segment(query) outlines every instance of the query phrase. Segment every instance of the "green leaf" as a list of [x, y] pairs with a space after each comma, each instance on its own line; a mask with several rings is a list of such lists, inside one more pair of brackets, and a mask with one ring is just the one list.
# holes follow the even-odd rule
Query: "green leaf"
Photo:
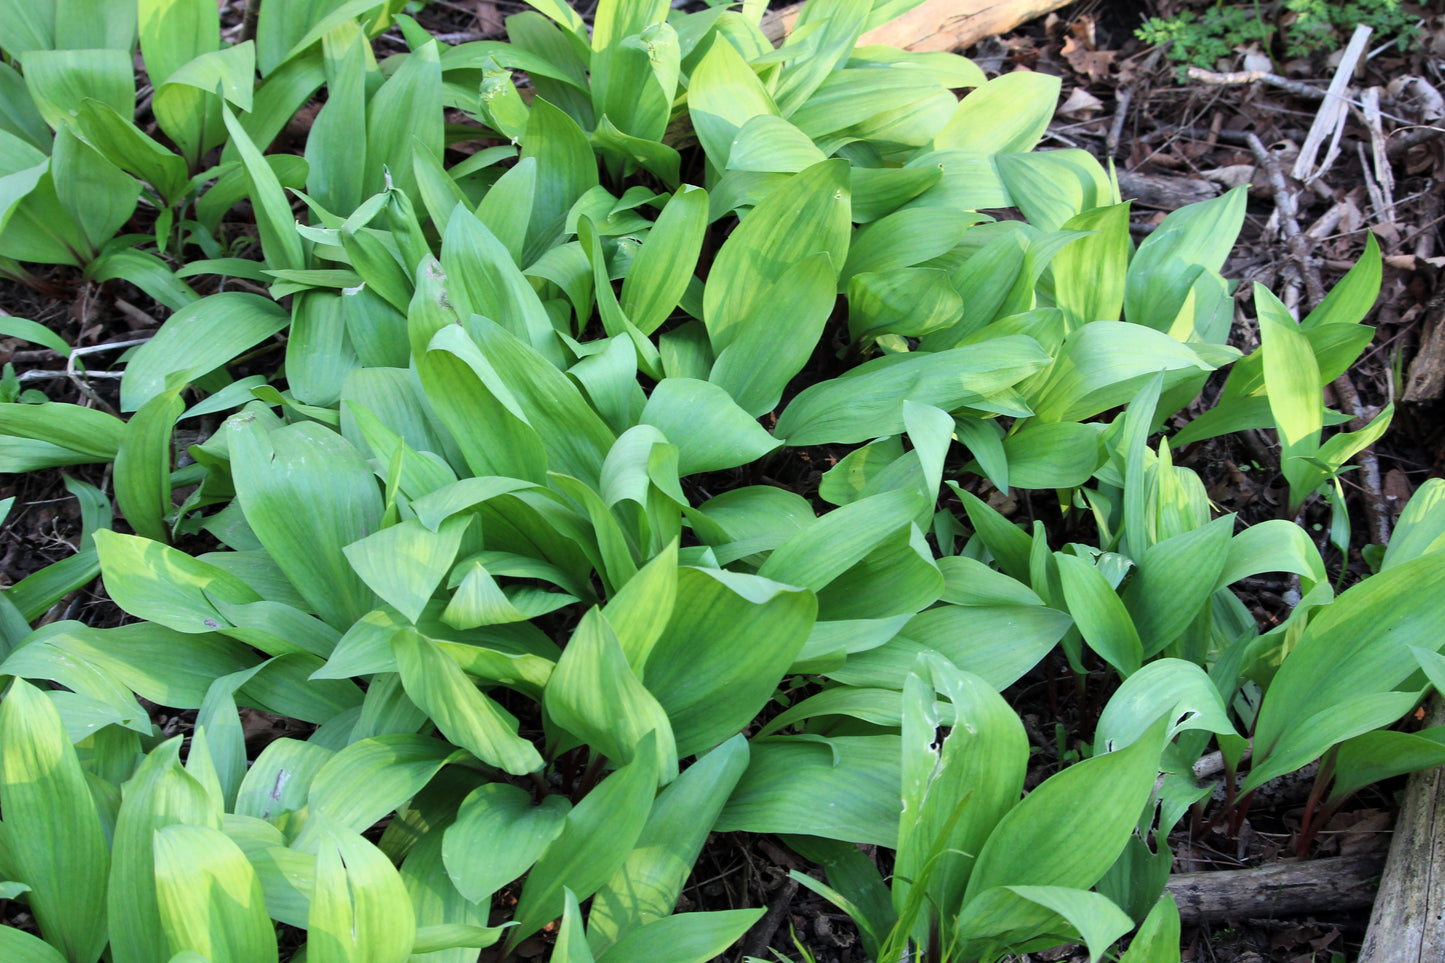
[[443, 734], [485, 762], [517, 775], [534, 771], [542, 766], [542, 760], [533, 745], [516, 734], [517, 722], [512, 716], [477, 689], [458, 664], [433, 641], [408, 627], [392, 637], [392, 645], [403, 684], [410, 699], [429, 715]]
[[1095, 963], [1113, 942], [1133, 928], [1133, 919], [1104, 895], [1077, 888], [1053, 885], [1015, 885], [995, 888], [979, 894], [965, 909], [958, 922], [960, 932], [967, 937], [961, 952], [970, 955], [980, 952], [991, 955], [1004, 947], [1042, 949], [1077, 936], [1088, 946], [1090, 963]]
[[710, 163], [718, 170], [727, 169], [732, 145], [746, 121], [760, 115], [781, 116], [778, 108], [760, 80], [735, 47], [719, 34], [705, 55], [690, 74], [688, 86], [688, 108], [693, 127]]
[[171, 454], [173, 429], [185, 406], [180, 396], [183, 384], [177, 384], [147, 401], [127, 423], [121, 447], [116, 456], [114, 475], [116, 502], [128, 522], [137, 533], [158, 541], [169, 541], [165, 518], [172, 512]]
[[1027, 152], [1037, 144], [1053, 115], [1060, 89], [1058, 78], [1039, 73], [1024, 71], [1000, 76], [978, 87], [963, 98], [949, 120], [934, 138], [933, 147], [937, 150], [958, 150], [990, 153]]
[[[0, 435], [46, 443], [66, 460], [51, 462], [55, 465], [110, 461], [115, 458], [124, 434], [124, 422], [112, 415], [78, 405], [46, 402], [40, 404], [0, 403]], [[0, 463], [8, 473], [31, 470], [22, 466], [24, 460], [7, 457]]]
[[375, 607], [376, 597], [348, 562], [343, 548], [380, 528], [383, 501], [372, 472], [352, 445], [340, 436], [313, 422], [297, 423], [268, 433], [251, 415], [241, 415], [229, 422], [229, 441], [233, 481], [239, 502], [252, 530], [313, 611], [332, 626], [342, 631]]
[[105, 898], [110, 856], [93, 801], [71, 741], [51, 700], [24, 680], [15, 679], [0, 704], [0, 786], [5, 802], [6, 868], [29, 886], [28, 904], [46, 941], [62, 950], [71, 963], [95, 963], [107, 941]]
[[1440, 509], [1445, 496], [1445, 480], [1426, 479], [1409, 499], [1396, 524], [1395, 529], [1380, 566], [1383, 571], [1445, 547], [1445, 513]]
[[588, 940], [594, 952], [605, 952], [612, 944], [637, 928], [670, 915], [711, 828], [746, 767], [750, 750], [742, 735], [732, 737], [689, 767], [656, 798], [638, 841], [622, 865], [593, 897], [588, 922]]
[[1270, 409], [1277, 427], [1281, 448], [1281, 468], [1290, 486], [1290, 511], [1294, 512], [1313, 490], [1317, 475], [1306, 459], [1318, 453], [1323, 414], [1322, 385], [1319, 369], [1309, 343], [1283, 304], [1263, 286], [1255, 284], [1255, 300], [1258, 313], [1265, 380]]
[[242, 604], [259, 600], [259, 596], [240, 579], [214, 566], [152, 540], [101, 530], [94, 536], [108, 593], [124, 609], [131, 614], [189, 634], [205, 633], [231, 626], [216, 607], [213, 600]]
[[276, 934], [266, 911], [260, 882], [245, 853], [220, 830], [205, 826], [170, 825], [158, 830], [153, 841], [158, 906], [170, 953], [194, 952], [214, 963], [259, 963], [277, 959]]
[[[445, 741], [412, 733], [393, 733], [365, 739], [352, 743], [326, 760], [316, 772], [306, 796], [309, 818], [294, 845], [301, 849], [313, 848], [335, 829], [361, 832], [414, 797], [446, 763], [466, 757]], [[313, 826], [311, 817], [324, 816]]]
[[509, 936], [506, 953], [562, 912], [565, 887], [585, 899], [605, 884], [625, 861], [643, 829], [658, 783], [657, 752], [645, 736], [632, 762], [609, 775], [566, 815], [564, 827], [529, 873], [514, 915], [515, 927]]
[[0, 954], [13, 963], [67, 963], [66, 957], [49, 944], [30, 934], [10, 926], [0, 926]]
[[430, 531], [414, 518], [376, 532], [342, 549], [351, 565], [372, 590], [414, 623], [419, 619], [424, 608], [451, 567], [471, 517], [454, 517], [441, 525], [438, 531]]
[[1067, 607], [1085, 640], [1091, 648], [1126, 677], [1139, 670], [1143, 655], [1140, 637], [1125, 605], [1097, 567], [1084, 559], [1064, 552], [1055, 552], [1054, 557], [1057, 564]]
[[[817, 610], [813, 594], [760, 577], [717, 570], [684, 567], [677, 574], [677, 599], [672, 609], [672, 617], [651, 650], [642, 677], [671, 720], [680, 759], [717, 744], [741, 729], [764, 705], [805, 642]], [[753, 645], [758, 633], [766, 631], [771, 641], [768, 646]]]
[[1126, 277], [1124, 311], [1128, 321], [1162, 331], [1170, 329], [1184, 305], [1197, 276], [1205, 270], [1218, 272], [1233, 247], [1245, 215], [1247, 192], [1242, 186], [1208, 201], [1188, 205], [1168, 215], [1162, 224], [1143, 241], [1129, 265]]
[[[1002, 819], [978, 855], [964, 905], [996, 886], [1038, 885], [1083, 888], [1094, 885], [1110, 867], [1124, 847], [1152, 791], [1157, 772], [1165, 722], [1160, 720], [1128, 747], [1080, 762], [1045, 780]], [[1041, 851], [1054, 854], [1048, 861], [1034, 858]]]
[[366, 163], [362, 194], [374, 194], [390, 186], [384, 179], [383, 168], [388, 170], [396, 187], [420, 201], [412, 160], [416, 143], [440, 157], [443, 149], [443, 86], [438, 44], [429, 42], [413, 49], [400, 66], [375, 93], [366, 108]]
[[[805, 260], [822, 252], [835, 270], [846, 261], [849, 243], [848, 165], [840, 159], [821, 162], [792, 177], [766, 196], [724, 243], [710, 271], [704, 293], [704, 318], [715, 353], [720, 353], [740, 337], [745, 327], [763, 324], [769, 293], [783, 278], [790, 278]], [[781, 288], [771, 296], [780, 296]]]
[[152, 85], [158, 88], [180, 67], [199, 55], [218, 50], [220, 45], [218, 12], [202, 0], [140, 0], [138, 22], [141, 48]]
[[1070, 488], [1085, 484], [1104, 460], [1099, 428], [1092, 424], [1082, 424], [1070, 421], [1054, 422], [1031, 421], [1003, 438], [1002, 446], [1007, 462], [1007, 478], [1010, 485], [1031, 489]]
[[70, 357], [71, 347], [57, 334], [43, 325], [28, 319], [13, 317], [0, 318], [0, 333], [7, 337], [15, 338], [41, 345], [54, 351], [64, 357]]
[[81, 228], [92, 247], [98, 249], [107, 243], [133, 215], [141, 186], [130, 176], [80, 139], [68, 124], [58, 131], [52, 150], [51, 172], [56, 188], [57, 199]]
[[1334, 778], [1329, 797], [1330, 802], [1342, 801], [1361, 788], [1406, 773], [1429, 769], [1445, 763], [1445, 728], [1435, 727], [1414, 733], [1380, 730], [1365, 733], [1339, 743], [1334, 760]]
[[664, 784], [677, 777], [677, 750], [666, 710], [634, 674], [611, 626], [597, 608], [589, 610], [573, 633], [545, 689], [544, 706], [555, 723], [619, 764], [630, 763], [643, 737], [653, 732], [659, 778]]
[[1172, 895], [1165, 893], [1151, 910], [1131, 940], [1128, 948], [1120, 959], [1120, 963], [1174, 963], [1180, 956], [1180, 919], [1178, 907]]
[[522, 158], [537, 158], [538, 181], [521, 264], [532, 264], [546, 249], [555, 245], [564, 233], [567, 214], [579, 198], [598, 183], [597, 164], [586, 135], [572, 118], [543, 99], [533, 100], [522, 145]]
[[[1445, 557], [1436, 552], [1393, 567], [1350, 588], [1313, 618], [1269, 685], [1257, 719], [1255, 735], [1255, 766], [1246, 785], [1251, 788], [1268, 778], [1272, 768], [1277, 776], [1307, 763], [1335, 742], [1391, 722], [1413, 705], [1414, 693], [1393, 691], [1419, 668], [1411, 645], [1436, 651], [1440, 645], [1435, 627], [1445, 615], [1442, 586], [1445, 582]], [[1307, 756], [1317, 745], [1318, 751], [1287, 769], [1282, 762], [1266, 767], [1276, 755]], [[1347, 701], [1359, 701], [1358, 711], [1344, 712]], [[1378, 694], [1379, 702], [1366, 702]]]
[[1062, 226], [1063, 230], [1093, 231], [1092, 235], [1070, 242], [1049, 262], [1054, 279], [1055, 300], [1072, 324], [1119, 319], [1124, 303], [1126, 276], [1130, 253], [1129, 226], [1130, 206], [1126, 203], [1085, 211], [1070, 218]]
[[307, 958], [310, 963], [391, 963], [409, 958], [416, 934], [416, 920], [407, 891], [394, 865], [379, 849], [355, 832], [327, 825], [318, 841], [315, 885], [307, 921]]
[[178, 759], [182, 738], [177, 736], [148, 753], [124, 788], [114, 833], [108, 895], [110, 951], [115, 963], [148, 963], [168, 957], [156, 886], [154, 839], [158, 830], [175, 824], [218, 827], [222, 817], [220, 795], [213, 795], [197, 777], [182, 767]]
[[455, 822], [445, 830], [441, 851], [448, 877], [464, 897], [475, 903], [485, 900], [508, 883], [526, 873], [562, 830], [571, 805], [565, 796], [549, 795], [534, 807], [526, 790], [502, 783], [490, 783], [473, 790], [462, 802]]
[[136, 100], [134, 73], [129, 52], [124, 49], [105, 50], [34, 50], [25, 55], [23, 62], [26, 85], [41, 115], [49, 126], [58, 130], [87, 99], [94, 99], [109, 106], [122, 116], [129, 117], [135, 114]]
[[1380, 291], [1382, 268], [1379, 246], [1375, 234], [1367, 232], [1365, 249], [1357, 262], [1314, 309], [1301, 321], [1301, 327], [1306, 330], [1329, 324], [1355, 324], [1361, 321], [1374, 306]]
[[883, 846], [896, 845], [898, 832], [900, 771], [900, 742], [896, 735], [838, 737], [829, 739], [813, 736], [774, 737], [752, 741], [750, 764], [715, 825], [713, 830], [803, 834]]
[[685, 913], [663, 918], [627, 932], [612, 946], [598, 960], [670, 959], [680, 963], [705, 963], [716, 958], [743, 935], [766, 911], [762, 908], [724, 911]]
[[226, 104], [222, 104], [223, 119], [250, 183], [250, 191], [263, 250], [269, 267], [281, 269], [303, 269], [306, 265], [300, 236], [295, 230], [295, 220], [280, 182], [265, 158]]
[[1134, 744], [1163, 714], [1171, 725], [1168, 735], [1171, 739], [1177, 732], [1196, 729], [1231, 735], [1235, 732], [1218, 690], [1205, 671], [1195, 664], [1179, 659], [1166, 658], [1154, 661], [1129, 677], [1111, 697], [1100, 716], [1094, 742], [1105, 749]]
[[904, 399], [950, 411], [972, 403], [1019, 382], [1048, 365], [1051, 359], [1031, 337], [1005, 336], [979, 344], [933, 353], [884, 356], [862, 364], [839, 378], [812, 385], [796, 396], [779, 417], [774, 433], [791, 446], [860, 442], [905, 431], [902, 409]]
[[644, 334], [652, 334], [675, 309], [692, 279], [704, 238], [707, 221], [708, 194], [700, 188], [688, 186], [681, 188], [668, 200], [648, 234], [646, 240], [633, 258], [622, 286], [620, 304], [623, 311]]
[[[977, 854], [997, 824], [1017, 802], [1022, 791], [1028, 757], [1028, 739], [1016, 714], [996, 691], [984, 681], [933, 655], [920, 658], [919, 666], [905, 681], [902, 707], [902, 808], [897, 845], [893, 906], [901, 914], [909, 904], [912, 886], [925, 886], [929, 903], [944, 920], [953, 918], [962, 907], [963, 897]], [[946, 697], [954, 708], [954, 720], [942, 719], [935, 704], [935, 692]], [[937, 729], [951, 720], [952, 727], [940, 743]], [[953, 928], [945, 924], [946, 936]]]
[[1234, 521], [1233, 516], [1225, 516], [1197, 529], [1165, 539], [1148, 547], [1122, 596], [1141, 640], [1145, 640], [1144, 657], [1153, 656], [1180, 637], [1207, 602], [1228, 559]]
[[167, 377], [183, 371], [188, 381], [219, 368], [286, 327], [289, 319], [285, 311], [268, 298], [241, 292], [223, 292], [197, 301], [179, 310], [165, 321], [154, 337], [138, 349], [127, 365], [121, 384], [121, 408], [133, 412], [165, 391]]

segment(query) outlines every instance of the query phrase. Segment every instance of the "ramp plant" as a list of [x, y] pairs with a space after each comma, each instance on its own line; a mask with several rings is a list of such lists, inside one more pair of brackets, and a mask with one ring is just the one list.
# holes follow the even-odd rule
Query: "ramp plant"
[[[1336, 598], [1319, 549], [1299, 524], [1217, 517], [1197, 474], [1172, 462], [1177, 445], [1244, 428], [1275, 428], [1296, 509], [1389, 421], [1326, 439], [1321, 385], [1363, 352], [1380, 271], [1376, 246], [1301, 324], [1259, 291], [1261, 348], [1246, 357], [1230, 346], [1234, 286], [1219, 274], [1245, 214], [1242, 190], [1174, 213], [1136, 250], [1113, 175], [1080, 150], [1040, 151], [1058, 81], [1024, 72], [989, 80], [965, 58], [855, 45], [909, 3], [813, 2], [780, 49], [765, 42], [753, 7], [682, 13], [654, 0], [603, 0], [591, 25], [553, 1], [507, 19], [508, 39], [446, 46], [388, 5], [266, 2], [253, 53], [154, 42], [175, 6], [137, 8], [147, 68], [180, 73], [197, 58], [246, 58], [252, 97], [189, 85], [203, 125], [172, 134], [195, 203], [196, 225], [249, 196], [263, 261], [208, 255], [176, 273], [259, 280], [270, 295], [230, 290], [188, 301], [124, 365], [117, 416], [58, 402], [0, 404], [0, 455], [10, 471], [113, 461], [113, 497], [73, 481], [87, 521], [80, 553], [1, 593], [0, 886], [30, 903], [40, 936], [0, 928], [0, 945], [22, 960], [274, 960], [295, 942], [308, 960], [465, 961], [497, 943], [504, 955], [554, 921], [556, 960], [713, 960], [760, 918], [761, 908], [672, 914], [710, 831], [778, 833], [829, 876], [805, 881], [851, 914], [873, 959], [989, 960], [1073, 940], [1097, 957], [1134, 930], [1125, 959], [1177, 959], [1178, 914], [1165, 896], [1169, 832], [1204, 795], [1188, 769], [1213, 740], [1235, 766], [1253, 738], [1254, 764], [1241, 792], [1328, 755], [1341, 793], [1435, 759], [1436, 736], [1386, 732], [1439, 676], [1437, 592], [1403, 603], [1405, 590], [1441, 577], [1433, 488], [1423, 490], [1381, 572]], [[1003, 693], [1058, 647], [1079, 675], [1102, 663], [1118, 678], [1086, 757], [1021, 797], [1029, 743]], [[1286, 623], [1263, 635], [1230, 585], [1267, 570], [1298, 576], [1303, 600]], [[99, 629], [45, 613], [96, 574], [132, 623]], [[301, 159], [263, 153], [274, 127], [324, 82], [328, 90]], [[1023, 490], [1056, 504], [1068, 527], [1002, 514], [986, 495]], [[1151, 445], [1218, 369], [1232, 364], [1219, 404]], [[296, 736], [248, 747], [241, 709], [294, 719]], [[157, 731], [148, 705], [196, 713], [189, 742]], [[367, 40], [395, 16], [409, 50], [378, 62]], [[217, 430], [177, 452], [177, 427], [224, 414]], [[784, 487], [769, 473], [805, 459], [827, 469]], [[277, 335], [286, 339], [279, 369], [244, 356]], [[894, 850], [886, 877], [857, 844]]]

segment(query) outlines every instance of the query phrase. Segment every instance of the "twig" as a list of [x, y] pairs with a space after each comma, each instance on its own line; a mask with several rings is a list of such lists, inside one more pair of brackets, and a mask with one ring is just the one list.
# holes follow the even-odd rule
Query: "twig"
[[[35, 381], [64, 380], [73, 378], [71, 372], [60, 370], [31, 370], [20, 373], [18, 377], [19, 382]], [[83, 377], [99, 379], [120, 379], [124, 374], [120, 372], [98, 371], [100, 372], [85, 372]]]
[[1315, 304], [1324, 299], [1324, 293], [1318, 270], [1309, 257], [1306, 241], [1299, 227], [1296, 197], [1288, 186], [1275, 156], [1266, 148], [1254, 133], [1246, 133], [1246, 141], [1257, 162], [1266, 173], [1279, 215], [1281, 232], [1286, 240], [1286, 246], [1299, 267], [1310, 301]]
[[[1370, 26], [1358, 25], [1343, 54], [1327, 91], [1325, 100], [1317, 114], [1299, 154], [1292, 172], [1296, 179], [1308, 183], [1322, 176], [1330, 167], [1338, 155], [1340, 142], [1348, 114], [1349, 104], [1345, 97], [1349, 81], [1360, 59], [1364, 55], [1371, 30]], [[1331, 140], [1323, 161], [1316, 167], [1315, 162], [1319, 149], [1327, 136]]]
[[1215, 72], [1196, 67], [1190, 67], [1187, 72], [1188, 78], [1208, 85], [1231, 86], [1261, 83], [1282, 89], [1306, 99], [1321, 101], [1325, 99], [1327, 93], [1307, 84], [1261, 70], [1252, 70], [1228, 72]]
[[[1421, 126], [1412, 130], [1401, 137], [1391, 140], [1386, 150], [1387, 156], [1392, 160], [1397, 160], [1406, 154], [1413, 147], [1427, 143], [1440, 137], [1445, 134], [1445, 128], [1432, 126]], [[1391, 134], [1401, 133], [1398, 129]]]
[[161, 322], [151, 315], [125, 300], [120, 298], [115, 298], [115, 305], [120, 312], [145, 327], [159, 327]]
[[797, 880], [789, 877], [774, 898], [770, 901], [766, 912], [750, 930], [744, 940], [738, 958], [742, 959], [750, 956], [761, 957], [767, 950], [788, 911], [789, 907], [799, 888]]

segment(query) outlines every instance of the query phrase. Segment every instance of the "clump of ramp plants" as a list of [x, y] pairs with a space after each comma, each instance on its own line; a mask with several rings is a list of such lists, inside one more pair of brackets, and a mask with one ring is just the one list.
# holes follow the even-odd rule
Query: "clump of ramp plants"
[[[799, 879], [849, 913], [872, 960], [974, 961], [1078, 941], [1097, 959], [1132, 933], [1125, 961], [1179, 959], [1179, 916], [1165, 891], [1169, 832], [1210, 793], [1190, 767], [1213, 744], [1226, 755], [1232, 807], [1264, 782], [1327, 756], [1331, 806], [1368, 782], [1445, 759], [1438, 734], [1390, 730], [1445, 673], [1434, 628], [1445, 614], [1442, 489], [1422, 487], [1374, 575], [1337, 596], [1318, 547], [1296, 523], [1219, 517], [1195, 472], [1173, 463], [1177, 445], [1247, 428], [1276, 431], [1292, 507], [1333, 499], [1336, 544], [1350, 545], [1337, 477], [1390, 419], [1343, 434], [1320, 389], [1361, 355], [1381, 274], [1376, 246], [1302, 322], [1257, 289], [1258, 351], [1230, 348], [1234, 285], [1219, 274], [1245, 214], [1243, 190], [1175, 212], [1136, 249], [1112, 174], [1081, 150], [1036, 151], [1057, 100], [1057, 80], [1023, 71], [991, 80], [960, 56], [856, 45], [862, 33], [909, 8], [909, 2], [811, 2], [781, 48], [765, 41], [754, 6], [681, 13], [656, 0], [603, 0], [590, 27], [561, 3], [539, 0], [507, 21], [509, 41], [444, 45], [398, 15], [408, 52], [378, 61], [366, 39], [389, 8], [344, 3], [257, 58], [273, 78], [302, 55], [328, 86], [302, 159], [264, 155], [243, 102], [214, 103], [235, 154], [234, 174], [252, 204], [263, 261], [208, 257], [182, 269], [267, 284], [270, 296], [229, 290], [183, 305], [123, 367], [119, 416], [53, 402], [0, 404], [0, 454], [8, 471], [113, 461], [113, 496], [72, 480], [86, 523], [79, 554], [0, 593], [0, 888], [29, 904], [39, 935], [0, 927], [6, 960], [273, 962], [286, 944], [310, 961], [471, 961], [493, 944], [505, 955], [548, 926], [556, 961], [713, 960], [764, 911], [672, 912], [710, 831], [773, 832], [827, 873]], [[1085, 758], [1022, 794], [1030, 744], [1003, 692], [1057, 650], [1080, 675], [1105, 664], [1117, 679]], [[1302, 600], [1285, 623], [1263, 634], [1230, 585], [1275, 570], [1298, 577]], [[95, 574], [133, 623], [101, 629], [45, 614]], [[248, 753], [241, 709], [287, 717], [301, 733]], [[995, 507], [1021, 489], [1064, 515], [1063, 529]], [[1210, 376], [1230, 367], [1217, 405], [1165, 438]], [[196, 712], [189, 740], [159, 734], [147, 706]], [[802, 457], [830, 466], [813, 488], [768, 482]], [[244, 357], [276, 334], [286, 338], [280, 369]], [[180, 452], [177, 432], [218, 424]], [[891, 849], [882, 872], [859, 844]]]

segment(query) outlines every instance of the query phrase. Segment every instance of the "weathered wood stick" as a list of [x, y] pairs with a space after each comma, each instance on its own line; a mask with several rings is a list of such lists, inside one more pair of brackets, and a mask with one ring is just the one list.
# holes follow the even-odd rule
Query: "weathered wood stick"
[[[986, 37], [1004, 33], [1027, 21], [1064, 6], [1069, 0], [929, 0], [900, 17], [863, 35], [859, 45], [889, 45], [920, 51], [954, 51], [963, 49]], [[791, 31], [803, 4], [797, 3], [765, 14], [761, 24], [762, 31], [776, 44]]]
[[[1411, 774], [1394, 832], [1386, 867], [1359, 959], [1360, 963], [1414, 963], [1445, 958], [1445, 824], [1445, 766]], [[1445, 722], [1445, 710], [1438, 695], [1430, 699], [1426, 723], [1433, 726]]]
[[[1386, 862], [1382, 853], [1294, 862], [1279, 862], [1245, 870], [1178, 874], [1170, 877], [1167, 889], [1178, 903], [1181, 919], [1187, 922], [1221, 921], [1229, 919], [1268, 918], [1369, 907], [1376, 897], [1376, 880]], [[1405, 959], [1382, 955], [1377, 961]]]

